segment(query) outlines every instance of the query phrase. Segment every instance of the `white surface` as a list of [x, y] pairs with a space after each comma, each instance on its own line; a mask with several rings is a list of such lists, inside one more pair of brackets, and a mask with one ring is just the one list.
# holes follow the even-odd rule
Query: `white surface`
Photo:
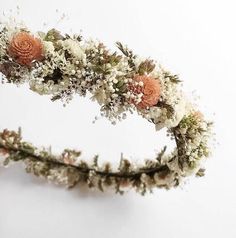
[[[195, 1], [185, 0], [173, 1], [163, 0], [129, 1], [125, 0], [113, 1], [104, 0], [68, 1], [23, 1], [1, 0], [1, 11], [12, 9], [19, 5], [23, 18], [33, 30], [43, 29], [42, 22], [50, 22], [50, 26], [55, 26], [65, 30], [71, 29], [75, 32], [82, 30], [86, 37], [98, 38], [110, 47], [114, 47], [113, 43], [118, 40], [128, 44], [138, 54], [159, 60], [162, 64], [181, 76], [187, 91], [196, 89], [201, 98], [200, 103], [208, 114], [217, 113], [214, 117], [218, 144], [211, 159], [206, 164], [207, 171], [204, 178], [190, 180], [183, 188], [169, 191], [155, 191], [153, 195], [143, 197], [131, 192], [122, 197], [108, 193], [104, 194], [75, 189], [71, 191], [45, 183], [45, 181], [26, 174], [20, 165], [13, 165], [8, 169], [0, 168], [0, 238], [82, 237], [86, 238], [99, 237], [107, 238], [130, 237], [145, 237], [149, 238], [160, 237], [176, 238], [199, 237], [223, 237], [232, 238], [236, 237], [236, 174], [235, 170], [236, 164], [235, 139], [236, 130], [235, 101], [235, 67], [236, 41], [235, 26], [236, 18], [234, 1], [201, 0]], [[11, 85], [0, 85], [0, 103], [1, 113], [0, 128], [16, 129], [20, 125], [23, 129], [24, 137], [38, 145], [52, 145], [57, 152], [66, 147], [85, 149], [85, 157], [99, 152], [103, 158], [117, 161], [121, 150], [134, 159], [138, 154], [142, 157], [154, 155], [156, 149], [167, 142], [163, 131], [158, 136], [150, 124], [140, 118], [131, 117], [116, 127], [112, 127], [106, 120], [99, 120], [94, 126], [91, 122], [98, 111], [97, 105], [86, 100], [76, 97], [69, 106], [64, 109], [60, 103], [51, 103], [47, 97], [40, 97], [23, 87], [17, 88]], [[71, 18], [61, 23], [54, 24], [63, 11]], [[59, 14], [54, 10], [59, 8]]]

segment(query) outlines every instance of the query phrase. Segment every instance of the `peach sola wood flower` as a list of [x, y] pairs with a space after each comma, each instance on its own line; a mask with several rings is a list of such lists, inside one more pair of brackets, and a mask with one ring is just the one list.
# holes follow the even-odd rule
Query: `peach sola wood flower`
[[18, 63], [22, 65], [25, 65], [30, 66], [33, 61], [36, 60], [41, 60], [43, 57], [43, 47], [41, 41], [33, 36], [26, 32], [20, 32], [13, 36], [13, 37], [9, 45], [8, 51], [10, 56]]
[[140, 75], [136, 75], [133, 80], [136, 82], [140, 83], [141, 81], [142, 86], [138, 85], [135, 85], [131, 86], [131, 91], [133, 91], [135, 93], [142, 93], [143, 95], [140, 102], [137, 105], [136, 103], [137, 108], [141, 109], [145, 109], [152, 106], [156, 105], [159, 100], [160, 96], [160, 85], [159, 80], [156, 79], [150, 76]]

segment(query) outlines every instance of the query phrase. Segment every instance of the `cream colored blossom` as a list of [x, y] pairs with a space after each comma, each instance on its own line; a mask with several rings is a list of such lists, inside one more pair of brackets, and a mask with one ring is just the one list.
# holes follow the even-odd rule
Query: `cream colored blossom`
[[72, 39], [67, 39], [63, 41], [60, 41], [61, 44], [64, 50], [68, 50], [68, 52], [72, 54], [76, 59], [80, 59], [82, 60], [86, 58], [86, 56], [83, 50], [77, 41], [76, 41]]

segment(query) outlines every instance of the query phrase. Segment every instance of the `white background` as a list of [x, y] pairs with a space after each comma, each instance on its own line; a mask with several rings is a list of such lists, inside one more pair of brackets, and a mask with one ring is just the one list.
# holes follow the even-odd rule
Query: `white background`
[[[236, 82], [235, 73], [236, 38], [235, 27], [236, 18], [234, 1], [224, 0], [220, 1], [214, 0], [182, 0], [174, 1], [166, 0], [104, 1], [81, 0], [51, 1], [47, 0], [29, 1], [0, 0], [1, 12], [20, 7], [21, 18], [34, 30], [45, 30], [51, 27], [56, 27], [65, 31], [82, 32], [85, 37], [98, 38], [114, 50], [114, 41], [119, 40], [127, 44], [138, 54], [155, 59], [174, 72], [179, 74], [184, 83], [185, 90], [190, 92], [196, 89], [196, 94], [201, 96], [199, 103], [202, 109], [215, 123], [216, 141], [212, 156], [206, 163], [206, 177], [190, 180], [180, 188], [168, 191], [158, 190], [153, 194], [143, 197], [131, 191], [124, 196], [114, 195], [110, 192], [104, 194], [76, 188], [70, 191], [26, 174], [20, 164], [13, 165], [7, 169], [0, 167], [0, 238], [75, 237], [101, 237], [105, 238], [132, 237], [166, 237], [170, 238], [187, 237], [219, 237], [236, 238], [236, 165], [235, 136], [236, 132], [235, 99]], [[102, 118], [96, 124], [92, 124], [92, 120], [99, 112], [98, 106], [87, 99], [76, 97], [65, 109], [60, 102], [51, 103], [48, 97], [41, 97], [28, 90], [27, 85], [18, 88], [13, 85], [0, 85], [0, 129], [6, 128], [13, 129], [22, 126], [24, 138], [33, 142], [37, 145], [52, 145], [55, 151], [60, 151], [65, 147], [77, 148], [85, 151], [84, 158], [88, 159], [98, 152], [106, 160], [117, 162], [122, 151], [133, 160], [153, 156], [162, 145], [169, 142], [165, 137], [164, 131], [156, 133], [152, 125], [138, 117], [132, 116], [115, 127]], [[65, 21], [58, 21], [62, 13], [66, 13]], [[48, 25], [43, 27], [44, 21]]]

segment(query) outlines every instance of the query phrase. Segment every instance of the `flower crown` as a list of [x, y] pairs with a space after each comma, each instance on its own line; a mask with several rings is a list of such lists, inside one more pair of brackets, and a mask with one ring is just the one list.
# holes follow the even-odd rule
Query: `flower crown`
[[166, 127], [169, 135], [176, 141], [176, 147], [171, 154], [166, 155], [166, 147], [153, 159], [146, 160], [144, 164], [137, 165], [122, 157], [118, 168], [114, 169], [109, 162], [99, 166], [97, 154], [91, 163], [79, 159], [82, 152], [66, 149], [59, 155], [53, 155], [49, 149], [40, 149], [27, 142], [23, 141], [20, 130], [16, 132], [5, 129], [0, 134], [0, 152], [4, 160], [5, 167], [10, 161], [22, 161], [26, 167], [26, 171], [40, 177], [44, 177], [51, 181], [71, 187], [79, 183], [84, 183], [91, 187], [95, 187], [103, 191], [108, 187], [114, 188], [117, 193], [123, 194], [126, 187], [132, 187], [142, 194], [156, 187], [169, 189], [178, 186], [183, 179], [190, 175], [204, 176], [204, 169], [200, 166], [203, 159], [209, 156], [208, 140], [211, 135], [211, 122], [206, 121], [201, 113], [186, 98], [182, 92], [179, 77], [172, 74], [150, 59], [143, 59], [134, 54], [131, 50], [124, 46], [119, 42], [115, 43], [119, 50], [111, 53], [102, 42], [90, 40], [84, 40], [81, 35], [74, 35], [62, 34], [54, 28], [46, 33], [40, 32], [33, 34], [25, 27], [0, 24], [0, 71], [3, 75], [2, 82], [13, 83], [17, 85], [28, 82], [31, 90], [41, 95], [51, 95], [52, 101], [61, 100], [66, 103], [70, 101], [75, 93], [84, 96], [88, 94], [92, 95], [91, 99], [97, 101], [101, 107], [101, 115], [109, 119], [113, 124], [126, 118], [128, 112], [135, 112], [155, 125], [156, 130]]

